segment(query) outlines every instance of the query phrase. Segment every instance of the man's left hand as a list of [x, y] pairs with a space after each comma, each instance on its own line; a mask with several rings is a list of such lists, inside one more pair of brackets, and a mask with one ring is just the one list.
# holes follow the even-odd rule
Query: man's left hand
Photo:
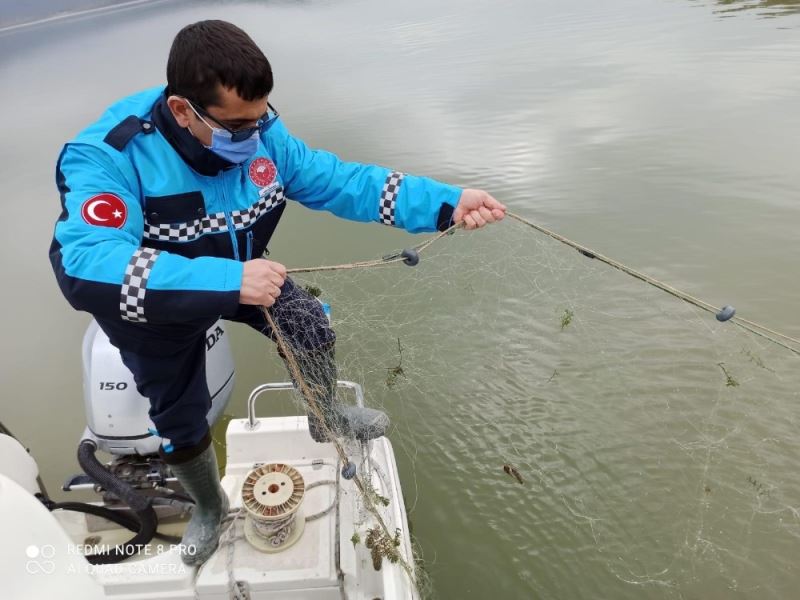
[[503, 219], [507, 208], [484, 190], [464, 189], [452, 217], [454, 223], [464, 222], [465, 229], [470, 230], [476, 229]]

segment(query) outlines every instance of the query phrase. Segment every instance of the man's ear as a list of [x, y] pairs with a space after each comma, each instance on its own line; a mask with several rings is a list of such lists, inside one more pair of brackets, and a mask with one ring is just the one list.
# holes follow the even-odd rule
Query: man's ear
[[180, 127], [187, 128], [191, 123], [189, 114], [191, 111], [186, 100], [176, 95], [170, 95], [167, 100], [167, 104], [173, 116]]

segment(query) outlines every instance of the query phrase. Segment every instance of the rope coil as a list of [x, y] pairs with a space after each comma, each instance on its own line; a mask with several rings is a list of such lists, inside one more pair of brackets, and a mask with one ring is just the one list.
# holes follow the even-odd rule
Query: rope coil
[[303, 532], [305, 520], [300, 510], [306, 489], [302, 475], [294, 467], [278, 462], [257, 467], [247, 475], [241, 493], [243, 506], [247, 512], [245, 524], [245, 534], [249, 542], [258, 549], [267, 552], [279, 551], [289, 547], [299, 539]]

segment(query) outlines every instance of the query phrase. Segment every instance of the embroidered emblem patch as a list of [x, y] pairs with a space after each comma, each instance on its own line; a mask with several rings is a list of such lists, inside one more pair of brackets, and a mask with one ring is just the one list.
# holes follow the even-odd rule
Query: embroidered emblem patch
[[257, 186], [261, 188], [265, 187], [274, 182], [277, 173], [277, 169], [272, 161], [263, 157], [259, 157], [252, 161], [249, 167], [249, 176], [252, 182]]
[[118, 228], [122, 228], [126, 221], [127, 217], [127, 208], [123, 200], [114, 194], [108, 193], [100, 193], [86, 200], [81, 207], [81, 215], [85, 222], [91, 225]]

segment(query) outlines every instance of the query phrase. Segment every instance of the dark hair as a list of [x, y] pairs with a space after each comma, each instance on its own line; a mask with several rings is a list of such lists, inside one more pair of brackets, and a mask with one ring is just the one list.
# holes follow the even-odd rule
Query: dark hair
[[219, 20], [205, 20], [186, 26], [176, 36], [171, 47], [167, 64], [167, 95], [174, 94], [184, 96], [206, 108], [218, 103], [217, 83], [227, 88], [233, 88], [242, 99], [249, 101], [264, 98], [273, 88], [273, 77], [271, 67], [263, 52], [245, 32], [231, 23]]

